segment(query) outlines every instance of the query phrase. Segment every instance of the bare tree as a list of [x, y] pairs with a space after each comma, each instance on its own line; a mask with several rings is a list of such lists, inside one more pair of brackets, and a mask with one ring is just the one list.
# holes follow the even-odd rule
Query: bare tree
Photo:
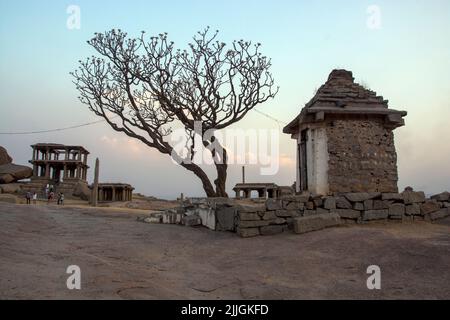
[[96, 34], [88, 43], [95, 49], [99, 56], [93, 56], [80, 64], [79, 68], [71, 74], [80, 94], [80, 100], [87, 105], [97, 115], [104, 118], [113, 129], [141, 141], [146, 145], [168, 155], [173, 155], [174, 148], [167, 139], [176, 125], [184, 127], [187, 137], [186, 147], [190, 158], [179, 161], [180, 165], [192, 172], [199, 178], [208, 197], [222, 197], [227, 196], [225, 189], [227, 173], [227, 152], [213, 135], [202, 141], [204, 149], [208, 149], [212, 156], [217, 173], [217, 177], [214, 181], [215, 188], [205, 172], [199, 165], [191, 161], [194, 155], [194, 123], [199, 120], [202, 124], [201, 136], [208, 130], [220, 130], [242, 119], [251, 109], [276, 95], [278, 88], [274, 88], [274, 79], [269, 71], [271, 64], [270, 60], [259, 52], [260, 44], [254, 44], [242, 40], [233, 42], [230, 48], [226, 49], [226, 44], [216, 40], [218, 31], [211, 34], [209, 27], [195, 35], [187, 50], [174, 49], [174, 42], [169, 42], [166, 33], [146, 39], [144, 31], [139, 38], [128, 38], [126, 33], [116, 30]]

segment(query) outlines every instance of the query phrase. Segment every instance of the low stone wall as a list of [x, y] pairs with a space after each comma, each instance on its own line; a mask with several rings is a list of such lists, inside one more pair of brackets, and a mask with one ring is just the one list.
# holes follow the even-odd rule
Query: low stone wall
[[408, 190], [401, 193], [347, 193], [335, 196], [317, 196], [306, 193], [301, 195], [285, 196], [279, 199], [256, 200], [239, 200], [228, 198], [190, 198], [181, 203], [179, 208], [162, 211], [141, 219], [145, 222], [157, 223], [179, 224], [189, 226], [197, 226], [202, 225], [212, 230], [235, 232], [242, 237], [250, 237], [262, 235], [272, 235], [287, 231], [302, 233], [321, 229], [338, 225], [342, 223], [367, 223], [371, 221], [404, 221], [425, 220], [432, 221], [450, 216], [450, 192], [444, 192], [427, 199], [424, 193]]
[[409, 190], [400, 193], [348, 193], [337, 196], [315, 196], [308, 194], [284, 197], [280, 199], [268, 199], [265, 204], [237, 205], [236, 232], [242, 237], [249, 237], [261, 235], [269, 235], [283, 232], [289, 230], [293, 230], [297, 218], [325, 214], [337, 214], [343, 223], [366, 223], [371, 221], [384, 220], [406, 221], [425, 220], [433, 221], [450, 215], [450, 193], [444, 192], [426, 199], [424, 192], [417, 192]]

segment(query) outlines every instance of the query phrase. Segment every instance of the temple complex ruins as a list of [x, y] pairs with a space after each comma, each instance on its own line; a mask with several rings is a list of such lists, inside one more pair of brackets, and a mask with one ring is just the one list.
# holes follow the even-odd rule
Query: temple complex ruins
[[118, 183], [98, 183], [98, 202], [121, 201], [132, 201], [132, 193], [134, 189], [130, 184]]
[[297, 142], [297, 163], [296, 192], [309, 191], [320, 195], [350, 192], [398, 192], [397, 157], [394, 142], [393, 129], [404, 125], [403, 117], [407, 115], [407, 111], [399, 111], [388, 108], [388, 101], [374, 92], [354, 82], [352, 72], [344, 70], [332, 70], [325, 84], [320, 87], [315, 95], [304, 107], [296, 118], [284, 128], [283, 132], [290, 134]]
[[[35, 191], [42, 196], [45, 189], [50, 187], [55, 192], [61, 192], [68, 196], [74, 196], [85, 200], [89, 200], [93, 186], [89, 186], [87, 180], [87, 174], [89, 167], [87, 164], [89, 152], [84, 147], [80, 146], [45, 143], [39, 143], [32, 146], [32, 158], [29, 162], [33, 165], [33, 172], [30, 183], [23, 186], [24, 191]], [[98, 200], [102, 202], [117, 201], [131, 201], [133, 188], [131, 185], [122, 183], [98, 183]]]
[[67, 182], [70, 180], [77, 180], [86, 181], [88, 167], [87, 164], [87, 159], [89, 152], [81, 146], [69, 146], [58, 144], [37, 143], [39, 144], [32, 145], [32, 160], [28, 161], [33, 165], [33, 175], [30, 180], [43, 180], [47, 183]]

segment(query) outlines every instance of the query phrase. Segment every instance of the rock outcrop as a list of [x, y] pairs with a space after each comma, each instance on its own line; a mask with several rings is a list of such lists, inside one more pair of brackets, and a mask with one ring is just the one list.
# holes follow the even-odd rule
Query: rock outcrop
[[89, 201], [91, 193], [91, 191], [86, 183], [80, 182], [74, 186], [74, 187], [72, 195], [76, 197], [78, 197], [83, 200]]
[[31, 177], [33, 173], [32, 169], [26, 166], [18, 165], [12, 163], [12, 158], [8, 154], [7, 150], [4, 147], [0, 146], [0, 184], [5, 184], [15, 182], [22, 179], [26, 179]]
[[3, 184], [15, 182], [19, 180], [30, 178], [33, 174], [32, 169], [26, 166], [18, 165], [10, 163], [6, 164], [0, 165], [0, 184]]
[[12, 162], [12, 158], [8, 155], [7, 151], [4, 147], [0, 146], [0, 165], [8, 164]]

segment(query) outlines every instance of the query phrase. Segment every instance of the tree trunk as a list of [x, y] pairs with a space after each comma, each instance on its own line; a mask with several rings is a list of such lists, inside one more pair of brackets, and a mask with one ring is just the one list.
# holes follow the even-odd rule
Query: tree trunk
[[208, 198], [209, 197], [215, 197], [216, 193], [208, 177], [204, 171], [197, 165], [192, 163], [189, 164], [181, 163], [182, 166], [188, 170], [192, 172], [201, 180], [203, 188]]
[[227, 153], [225, 148], [223, 148], [222, 151], [223, 156], [223, 160], [222, 163], [215, 163], [217, 174], [217, 178], [214, 182], [216, 187], [216, 196], [219, 197], [228, 197], [228, 195], [226, 192], [227, 167]]

